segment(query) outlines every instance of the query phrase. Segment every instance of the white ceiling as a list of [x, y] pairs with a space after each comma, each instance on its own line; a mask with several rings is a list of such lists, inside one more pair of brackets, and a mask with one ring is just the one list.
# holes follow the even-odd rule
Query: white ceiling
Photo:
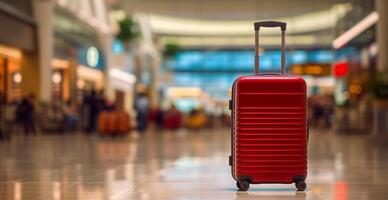
[[259, 20], [288, 17], [299, 15], [305, 13], [327, 9], [336, 4], [340, 3], [358, 1], [356, 0], [121, 0], [121, 6], [128, 14], [139, 13], [149, 13], [161, 15], [194, 19], [227, 20]]
[[[336, 23], [336, 11], [328, 15], [327, 20], [322, 16], [314, 18], [309, 17], [322, 12], [334, 10], [335, 5], [354, 2], [359, 0], [114, 0], [115, 4], [126, 12], [129, 16], [140, 13], [148, 17], [151, 30], [158, 40], [160, 42], [164, 43], [172, 39], [186, 46], [222, 46], [220, 47], [246, 45], [250, 43], [253, 32], [252, 22], [264, 20], [281, 20], [289, 23], [289, 33], [301, 36], [294, 39], [295, 44], [289, 45], [320, 46], [329, 45], [334, 37], [334, 33], [333, 29]], [[238, 41], [234, 40], [236, 44], [229, 42], [233, 40], [224, 37], [235, 37], [238, 36], [245, 36]], [[306, 43], [307, 40], [298, 38], [308, 38], [314, 37], [311, 43]], [[264, 46], [266, 42], [271, 45], [270, 39], [263, 38]], [[226, 27], [230, 27], [232, 31], [223, 31]], [[267, 35], [274, 35], [274, 32]]]

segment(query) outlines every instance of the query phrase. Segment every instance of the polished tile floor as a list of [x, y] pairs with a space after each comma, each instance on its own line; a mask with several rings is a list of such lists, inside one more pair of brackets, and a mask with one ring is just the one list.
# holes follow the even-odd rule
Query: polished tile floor
[[102, 138], [80, 134], [60, 134], [29, 136], [15, 135], [10, 142], [0, 142], [0, 199], [32, 200], [61, 199], [73, 200], [78, 199], [92, 200], [107, 199], [148, 199], [152, 200], [163, 199], [202, 199], [319, 199], [323, 200], [380, 199], [388, 199], [388, 145], [383, 142], [376, 142], [366, 135], [335, 134], [331, 132], [312, 131], [309, 146], [309, 163], [308, 188], [306, 192], [296, 192], [293, 185], [253, 185], [249, 192], [236, 192], [235, 184], [231, 176], [227, 160], [230, 150], [229, 129], [196, 132], [183, 131], [173, 132], [163, 132], [151, 131], [145, 134], [118, 138]]

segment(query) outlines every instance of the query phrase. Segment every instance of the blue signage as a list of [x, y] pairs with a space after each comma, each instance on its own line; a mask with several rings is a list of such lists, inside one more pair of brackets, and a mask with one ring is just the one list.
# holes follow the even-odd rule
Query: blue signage
[[105, 66], [103, 54], [100, 50], [93, 46], [88, 46], [90, 47], [83, 47], [79, 49], [78, 54], [78, 60], [79, 64], [81, 64], [91, 68], [99, 69], [100, 70], [104, 69], [104, 64]]
[[[165, 68], [175, 71], [215, 71], [244, 72], [253, 70], [254, 62], [254, 52], [245, 50], [243, 51], [182, 51], [177, 53], [172, 63], [164, 64]], [[286, 68], [293, 64], [316, 63], [331, 63], [334, 59], [334, 53], [330, 50], [321, 50], [309, 51], [296, 50], [292, 51], [288, 51], [286, 55]], [[264, 71], [277, 71], [280, 69], [281, 63], [280, 57], [281, 53], [280, 51], [265, 51], [260, 57], [260, 68]]]

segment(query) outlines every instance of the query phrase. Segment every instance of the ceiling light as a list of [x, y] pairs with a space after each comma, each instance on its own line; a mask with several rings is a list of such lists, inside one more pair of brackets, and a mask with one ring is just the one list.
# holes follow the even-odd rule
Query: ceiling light
[[376, 24], [379, 18], [378, 13], [375, 11], [373, 12], [363, 19], [354, 26], [334, 40], [332, 44], [333, 48], [337, 49], [340, 48], [346, 44], [373, 25]]
[[113, 68], [109, 70], [109, 75], [113, 78], [117, 79], [124, 82], [128, 84], [134, 84], [136, 80], [136, 77], [132, 74], [126, 72], [122, 70], [115, 68]]
[[22, 57], [22, 51], [19, 49], [5, 46], [1, 45], [0, 46], [0, 54], [10, 57], [14, 58], [19, 59]]
[[202, 92], [201, 88], [197, 87], [170, 87], [169, 89], [168, 87], [167, 93], [169, 97], [199, 97], [202, 93]]

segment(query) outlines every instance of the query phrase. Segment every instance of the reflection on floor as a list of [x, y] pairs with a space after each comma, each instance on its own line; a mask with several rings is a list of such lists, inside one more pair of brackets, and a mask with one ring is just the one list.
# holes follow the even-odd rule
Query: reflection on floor
[[136, 135], [120, 138], [101, 138], [79, 134], [67, 134], [42, 135], [25, 137], [17, 135], [13, 137], [11, 142], [0, 142], [0, 199], [24, 199], [28, 200], [49, 199], [89, 199], [93, 200], [104, 199], [209, 199], [331, 199], [337, 200], [358, 199], [388, 199], [388, 159], [387, 154], [388, 146], [374, 144], [367, 135], [335, 135], [330, 132], [311, 132], [309, 148], [309, 163], [308, 188], [307, 192], [296, 192], [293, 185], [253, 185], [249, 192], [236, 192], [235, 183], [231, 177], [227, 159], [230, 152], [230, 131], [225, 129], [196, 132], [183, 131], [173, 132], [152, 132], [137, 136]]

